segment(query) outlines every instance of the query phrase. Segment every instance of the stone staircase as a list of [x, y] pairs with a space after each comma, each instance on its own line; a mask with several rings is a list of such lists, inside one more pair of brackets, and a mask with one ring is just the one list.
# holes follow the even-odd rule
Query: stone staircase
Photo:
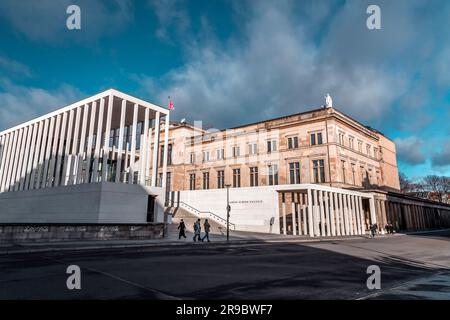
[[[182, 218], [184, 220], [186, 227], [186, 231], [193, 234], [193, 226], [199, 217], [201, 220], [202, 234], [204, 233], [204, 229], [203, 225], [205, 221], [205, 218], [199, 215], [193, 213], [182, 207], [172, 208], [171, 212], [173, 216], [172, 220], [172, 224], [169, 224], [167, 229], [169, 233], [178, 233], [178, 226]], [[216, 221], [212, 219], [208, 218], [208, 221], [211, 227], [210, 232], [212, 234], [217, 234], [222, 235], [226, 234], [226, 227]]]

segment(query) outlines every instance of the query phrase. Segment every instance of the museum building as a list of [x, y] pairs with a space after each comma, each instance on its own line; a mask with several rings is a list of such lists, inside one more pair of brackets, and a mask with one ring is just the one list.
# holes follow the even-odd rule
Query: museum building
[[181, 215], [209, 219], [220, 227], [225, 228], [227, 195], [231, 206], [230, 225], [233, 230], [312, 236], [364, 235], [371, 224], [376, 223], [382, 233], [386, 224], [391, 223], [398, 230], [417, 230], [450, 226], [450, 207], [439, 203], [406, 196], [399, 192], [399, 181], [394, 142], [375, 129], [363, 125], [332, 106], [331, 97], [327, 96], [325, 105], [308, 111], [227, 129], [202, 128], [201, 122], [170, 122], [170, 110], [111, 89], [30, 121], [0, 132], [0, 223], [95, 224], [144, 224], [177, 221]]

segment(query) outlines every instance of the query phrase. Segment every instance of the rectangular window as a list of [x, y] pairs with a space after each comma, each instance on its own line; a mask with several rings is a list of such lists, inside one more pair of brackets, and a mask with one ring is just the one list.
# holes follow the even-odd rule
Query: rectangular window
[[203, 189], [206, 190], [210, 188], [209, 177], [209, 172], [203, 172]]
[[217, 188], [223, 188], [225, 187], [224, 178], [224, 170], [220, 170], [218, 171], [217, 172]]
[[314, 183], [321, 183], [325, 182], [325, 175], [324, 160], [320, 159], [322, 160], [313, 160], [313, 171]]
[[323, 144], [322, 134], [323, 133], [319, 132], [317, 134], [317, 144], [319, 145]]
[[353, 164], [351, 165], [352, 175], [352, 184], [355, 185], [356, 185], [355, 169], [355, 164]]
[[344, 145], [344, 134], [343, 133], [339, 133], [339, 144]]
[[161, 173], [159, 173], [158, 176], [157, 183], [158, 187], [162, 187], [163, 174]]
[[298, 148], [298, 137], [296, 136], [294, 137], [289, 137], [288, 140], [288, 149], [294, 149]]
[[378, 159], [378, 148], [373, 148], [373, 152], [374, 154], [373, 153], [374, 158]]
[[195, 153], [190, 153], [190, 163], [193, 164], [195, 163]]
[[256, 186], [258, 186], [258, 167], [250, 167], [250, 185], [251, 187]]
[[346, 176], [345, 161], [342, 160], [341, 162], [342, 176], [342, 182], [345, 183], [346, 183]]
[[172, 165], [172, 152], [173, 146], [172, 144], [168, 144], [168, 163], [166, 164], [171, 165]]
[[349, 147], [352, 149], [354, 149], [354, 138], [353, 137], [349, 137]]
[[311, 134], [310, 137], [310, 144], [312, 145], [316, 145], [316, 136], [315, 134]]
[[274, 164], [275, 165], [269, 165], [268, 168], [269, 181], [269, 185], [278, 185], [278, 166]]
[[241, 187], [241, 173], [240, 169], [233, 169], [233, 186], [234, 188], [238, 188]]
[[209, 160], [209, 151], [203, 151], [203, 162], [208, 162]]
[[196, 177], [195, 173], [191, 173], [193, 174], [190, 174], [189, 184], [190, 186], [190, 190], [195, 190], [196, 178]]
[[257, 153], [257, 144], [255, 143], [249, 143], [248, 145], [248, 149], [249, 155], [256, 155]]
[[358, 150], [361, 154], [362, 152], [362, 142], [360, 141], [358, 141]]
[[290, 183], [293, 184], [299, 184], [300, 182], [300, 167], [299, 162], [293, 162], [289, 164], [290, 176]]
[[217, 160], [223, 160], [224, 158], [224, 150], [223, 148], [221, 149], [217, 149]]
[[235, 157], [239, 157], [240, 153], [240, 149], [239, 146], [233, 146], [232, 149], [232, 156]]
[[277, 141], [274, 139], [270, 140], [268, 140], [267, 143], [267, 152], [269, 153], [277, 151]]
[[366, 154], [370, 156], [370, 145], [367, 144], [366, 147]]

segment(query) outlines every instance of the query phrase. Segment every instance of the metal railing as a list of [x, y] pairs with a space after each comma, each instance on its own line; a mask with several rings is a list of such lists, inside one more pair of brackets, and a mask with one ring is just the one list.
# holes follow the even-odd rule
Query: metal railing
[[[201, 211], [182, 201], [179, 201], [179, 206], [187, 209], [194, 214], [199, 216], [206, 215], [216, 221], [225, 226], [227, 225], [227, 220], [209, 211]], [[228, 224], [233, 231], [236, 227], [234, 223], [229, 222]]]

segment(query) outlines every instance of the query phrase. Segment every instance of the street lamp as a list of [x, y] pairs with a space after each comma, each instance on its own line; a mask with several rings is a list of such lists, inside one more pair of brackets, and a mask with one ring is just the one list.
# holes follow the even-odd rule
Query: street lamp
[[226, 184], [227, 192], [227, 205], [226, 209], [227, 213], [227, 244], [229, 241], [229, 220], [231, 208], [229, 204], [229, 189], [231, 185], [232, 184]]

